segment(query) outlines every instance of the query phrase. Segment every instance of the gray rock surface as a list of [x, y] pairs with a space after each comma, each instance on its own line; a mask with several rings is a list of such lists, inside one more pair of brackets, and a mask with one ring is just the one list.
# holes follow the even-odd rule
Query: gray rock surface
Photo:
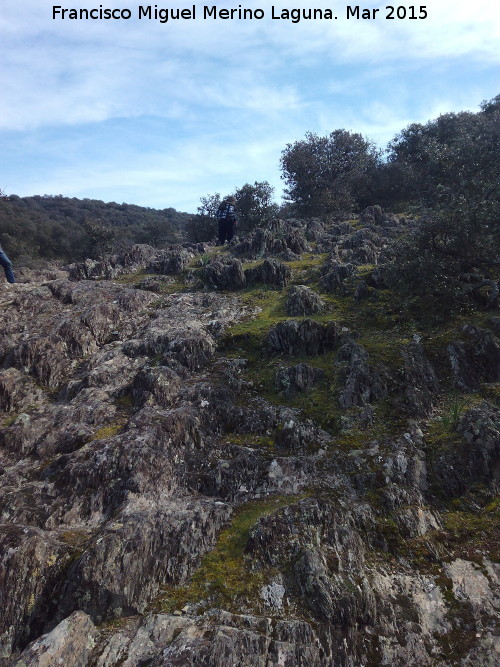
[[97, 631], [89, 616], [82, 612], [77, 611], [62, 621], [49, 633], [30, 644], [15, 663], [15, 667], [53, 667], [58, 664], [67, 667], [87, 667], [94, 644]]
[[250, 286], [259, 283], [266, 285], [272, 285], [282, 289], [288, 285], [290, 281], [292, 273], [290, 268], [278, 260], [271, 258], [266, 258], [263, 262], [254, 267], [245, 270], [246, 285]]
[[[398, 328], [380, 293], [361, 303], [341, 296], [359, 283], [359, 264], [382, 262], [403, 223], [374, 206], [352, 225], [351, 214], [332, 220], [276, 220], [217, 254], [208, 246], [176, 246], [160, 250], [138, 245], [119, 256], [84, 263], [42, 275], [27, 272], [6, 305], [0, 345], [0, 667], [71, 665], [86, 667], [144, 666], [211, 667], [356, 667], [372, 665], [463, 667], [498, 665], [498, 568], [494, 561], [495, 492], [498, 488], [499, 409], [496, 404], [498, 347], [495, 316], [490, 316], [491, 331], [472, 324], [453, 337], [452, 376], [447, 377], [446, 350]], [[285, 320], [286, 294], [265, 287], [283, 288], [290, 279], [337, 292], [338, 323], [323, 316]], [[461, 391], [474, 390], [448, 426], [438, 420], [452, 380]], [[318, 254], [309, 255], [293, 276], [277, 258], [302, 256], [309, 243], [331, 255], [321, 276]], [[317, 294], [293, 284], [302, 306], [315, 308]], [[395, 327], [369, 337], [379, 316]], [[385, 287], [379, 279], [362, 269], [370, 289]], [[398, 343], [377, 357], [385, 335]], [[235, 255], [259, 260], [249, 270]], [[148, 269], [175, 276], [142, 276]], [[256, 289], [231, 294], [255, 281]], [[195, 270], [191, 259], [204, 252]], [[169, 294], [174, 284], [183, 290]]]
[[334, 348], [338, 339], [338, 327], [333, 321], [325, 325], [308, 318], [300, 321], [294, 320], [287, 320], [280, 323], [271, 329], [267, 337], [266, 344], [273, 353], [282, 353], [289, 356], [304, 355], [317, 355]]
[[318, 294], [306, 286], [302, 285], [299, 285], [290, 287], [285, 307], [286, 313], [291, 316], [307, 316], [317, 314], [324, 312], [326, 308], [324, 302]]
[[275, 383], [276, 391], [288, 397], [294, 396], [297, 392], [304, 392], [309, 390], [317, 384], [324, 376], [324, 371], [313, 367], [308, 364], [300, 364], [290, 367], [280, 367], [277, 372], [275, 378]]

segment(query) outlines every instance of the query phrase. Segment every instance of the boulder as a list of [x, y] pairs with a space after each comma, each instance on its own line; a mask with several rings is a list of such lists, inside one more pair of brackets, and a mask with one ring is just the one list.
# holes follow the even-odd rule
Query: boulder
[[416, 341], [412, 341], [400, 350], [404, 361], [403, 372], [403, 388], [405, 399], [405, 407], [409, 414], [416, 417], [424, 417], [428, 415], [432, 408], [435, 397], [439, 390], [439, 382], [437, 376], [433, 367], [427, 358], [420, 342]]
[[448, 356], [452, 370], [455, 387], [461, 391], [469, 391], [479, 388], [481, 382], [500, 382], [500, 341], [490, 330], [478, 328], [467, 324], [463, 329], [467, 341], [454, 341], [448, 345], [447, 350]]
[[76, 611], [67, 618], [62, 621], [51, 631], [30, 644], [22, 653], [15, 663], [16, 667], [55, 667], [55, 665], [64, 665], [64, 667], [87, 667], [97, 634], [97, 629], [88, 615], [81, 611]]
[[356, 273], [356, 267], [350, 263], [342, 263], [332, 254], [327, 260], [322, 268], [321, 286], [327, 291], [332, 292], [340, 291], [340, 293], [345, 293], [345, 289], [344, 282]]
[[298, 285], [291, 288], [288, 294], [285, 306], [285, 310], [288, 315], [295, 316], [304, 316], [318, 314], [324, 312], [325, 308], [325, 304], [321, 297], [309, 287], [302, 285]]
[[277, 393], [288, 397], [292, 397], [297, 393], [306, 392], [315, 386], [324, 376], [324, 371], [318, 368], [314, 368], [308, 364], [303, 363], [290, 367], [280, 367], [277, 372], [275, 378], [275, 386]]
[[291, 278], [291, 268], [276, 259], [268, 258], [256, 266], [245, 270], [244, 275], [248, 286], [258, 283], [275, 286], [281, 289], [287, 286]]
[[165, 250], [148, 266], [147, 271], [151, 273], [157, 273], [163, 275], [173, 275], [181, 273], [187, 266], [192, 256], [193, 255], [183, 248], [176, 248], [178, 249]]
[[224, 259], [216, 257], [201, 270], [201, 275], [204, 282], [210, 287], [217, 289], [231, 291], [243, 288], [246, 284], [246, 280], [241, 261], [234, 258], [230, 258]]
[[333, 322], [322, 324], [310, 319], [298, 320], [288, 320], [281, 322], [270, 330], [266, 340], [266, 346], [274, 353], [282, 353], [289, 356], [305, 355], [314, 356], [325, 352], [334, 348], [339, 336], [337, 324]]

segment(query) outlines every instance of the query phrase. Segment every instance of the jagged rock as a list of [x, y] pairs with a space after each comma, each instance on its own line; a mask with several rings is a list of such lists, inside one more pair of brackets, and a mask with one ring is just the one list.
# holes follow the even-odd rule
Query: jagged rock
[[17, 283], [39, 283], [52, 280], [67, 279], [68, 275], [67, 271], [58, 267], [43, 269], [31, 269], [24, 267], [16, 268], [16, 279]]
[[[403, 353], [404, 365], [398, 377], [372, 362], [349, 329], [307, 320], [282, 322], [270, 330], [266, 350], [281, 354], [324, 354], [337, 349], [345, 383], [339, 390], [348, 404], [331, 434], [307, 417], [319, 411], [313, 395], [295, 399], [304, 411], [259, 397], [260, 385], [267, 391], [268, 372], [259, 377], [258, 336], [230, 332], [226, 359], [217, 356], [217, 345], [226, 328], [257, 312], [245, 297], [206, 290], [192, 279], [190, 292], [153, 294], [102, 280], [67, 281], [56, 276], [46, 286], [28, 282], [16, 286], [12, 303], [5, 306], [0, 348], [0, 605], [3, 665], [15, 665], [27, 643], [48, 632], [20, 657], [51, 662], [53, 646], [63, 661], [94, 667], [180, 666], [357, 667], [364, 665], [492, 665], [492, 630], [496, 617], [493, 566], [487, 559], [476, 569], [466, 554], [492, 551], [489, 508], [484, 514], [481, 541], [454, 533], [452, 517], [441, 519], [442, 498], [467, 491], [466, 505], [481, 510], [496, 488], [499, 408], [480, 404], [459, 417], [454, 437], [423, 441], [424, 420], [408, 423], [406, 433], [371, 430], [372, 420], [394, 406], [426, 415], [437, 394], [437, 383], [417, 339]], [[389, 256], [398, 229], [386, 220], [362, 233], [340, 219], [311, 225], [309, 235], [318, 235], [317, 250], [328, 245], [337, 264], [340, 252], [353, 261], [373, 250]], [[228, 252], [240, 247], [281, 249], [290, 257], [301, 250], [307, 223], [276, 220], [258, 238], [234, 240]], [[483, 382], [495, 360], [495, 340], [481, 329], [466, 329], [463, 340]], [[127, 257], [108, 258], [90, 274], [133, 271], [166, 257], [163, 251], [138, 247]], [[317, 370], [297, 362], [281, 372], [283, 390], [308, 388]], [[213, 553], [205, 562], [206, 582], [189, 581], [205, 554]], [[168, 247], [167, 257], [194, 255], [200, 247]], [[187, 595], [172, 615], [150, 612]], [[96, 620], [117, 620], [94, 630], [84, 611]], [[369, 403], [388, 394], [390, 400], [378, 409]], [[96, 641], [92, 650], [78, 642], [87, 635]], [[234, 259], [221, 255], [213, 260], [229, 267]], [[229, 598], [238, 615], [220, 609]], [[234, 580], [240, 593], [231, 593]], [[397, 427], [390, 414], [390, 430]]]
[[460, 275], [460, 280], [465, 287], [466, 291], [472, 294], [477, 303], [481, 306], [488, 309], [494, 308], [498, 306], [500, 293], [500, 282], [487, 278], [476, 272], [466, 273]]
[[163, 357], [164, 362], [170, 358], [172, 358], [191, 370], [197, 370], [206, 365], [212, 358], [215, 352], [215, 343], [212, 336], [202, 331], [194, 332], [190, 337], [179, 337], [170, 341], [166, 352]]
[[370, 288], [365, 281], [360, 281], [357, 286], [354, 293], [353, 298], [356, 301], [360, 301], [370, 297], [373, 291]]
[[410, 415], [422, 417], [428, 415], [432, 407], [434, 398], [439, 389], [439, 383], [435, 371], [425, 355], [424, 350], [420, 342], [412, 341], [400, 350], [404, 361], [403, 374], [403, 378], [405, 398], [405, 406]]
[[72, 264], [67, 267], [69, 274], [69, 279], [73, 281], [86, 280], [93, 280], [101, 278], [109, 280], [125, 273], [131, 273], [138, 270], [146, 268], [150, 263], [158, 258], [160, 251], [150, 246], [143, 244], [137, 244], [118, 255], [114, 255], [106, 259], [100, 260], [95, 260], [87, 259], [82, 262]]
[[156, 273], [164, 275], [173, 275], [181, 273], [187, 266], [192, 256], [186, 249], [182, 248], [166, 250], [148, 266], [147, 271], [152, 273]]
[[474, 365], [472, 349], [467, 346], [461, 341], [454, 341], [448, 345], [446, 350], [453, 375], [455, 387], [461, 391], [466, 392], [479, 388], [480, 382], [478, 370]]
[[322, 273], [321, 284], [326, 291], [336, 292], [335, 291], [345, 292], [344, 282], [355, 274], [356, 269], [353, 264], [339, 262], [335, 256], [330, 256], [325, 263], [322, 269]]
[[44, 635], [29, 645], [22, 653], [15, 663], [15, 667], [51, 667], [57, 665], [63, 665], [67, 667], [86, 667], [89, 663], [90, 655], [95, 643], [95, 638], [97, 634], [97, 630], [88, 615], [80, 611], [76, 611], [70, 616], [62, 621], [49, 633]]
[[276, 259], [265, 259], [263, 263], [256, 265], [258, 266], [246, 269], [244, 273], [247, 285], [253, 285], [256, 283], [260, 283], [277, 286], [282, 289], [287, 286], [291, 278], [291, 268]]
[[337, 363], [347, 362], [346, 367], [341, 369], [340, 376], [340, 380], [344, 387], [339, 397], [339, 402], [342, 408], [346, 408], [359, 405], [366, 405], [370, 400], [371, 389], [370, 376], [370, 372], [366, 360], [368, 356], [367, 351], [352, 340], [341, 347], [337, 355]]
[[17, 412], [39, 401], [44, 393], [30, 379], [15, 368], [10, 368], [0, 372], [0, 410], [7, 412]]
[[384, 220], [385, 215], [383, 210], [378, 204], [373, 206], [368, 206], [361, 212], [360, 217], [361, 221], [365, 224], [372, 222], [376, 224], [381, 224]]
[[375, 421], [375, 413], [373, 409], [370, 405], [365, 405], [364, 407], [352, 410], [347, 414], [341, 415], [340, 419], [341, 429], [342, 433], [348, 433], [354, 429], [366, 429], [372, 426]]
[[203, 553], [213, 547], [217, 533], [230, 516], [231, 509], [222, 503], [174, 500], [164, 503], [144, 500], [139, 503], [131, 501], [130, 506], [101, 532], [98, 539], [88, 544], [84, 553], [70, 568], [60, 604], [58, 614], [64, 616], [76, 609], [85, 610], [96, 622], [144, 611], [147, 604], [159, 590], [160, 585], [184, 583], [200, 560]]
[[237, 664], [243, 667], [253, 667], [266, 664], [270, 667], [291, 667], [297, 664], [320, 667], [322, 651], [320, 640], [310, 624], [302, 621], [271, 620], [265, 616], [238, 615], [223, 611], [212, 612], [206, 621], [201, 618], [186, 618], [164, 615], [157, 615], [127, 633], [123, 633], [114, 641], [108, 641], [99, 651], [100, 655], [96, 667], [111, 667], [120, 661], [123, 667], [130, 667], [146, 663], [154, 667], [169, 666], [196, 667], [201, 664], [216, 667], [231, 667]]
[[246, 284], [246, 280], [241, 261], [234, 258], [228, 258], [223, 260], [220, 258], [215, 258], [201, 270], [202, 280], [209, 286], [217, 289], [226, 290], [237, 290], [243, 288]]
[[369, 206], [360, 213], [360, 221], [366, 225], [372, 224], [382, 226], [396, 226], [400, 224], [399, 218], [395, 215], [386, 213], [379, 205]]
[[317, 384], [324, 376], [324, 372], [305, 363], [290, 367], [280, 367], [277, 372], [275, 378], [275, 386], [277, 392], [287, 397], [291, 397], [298, 392], [304, 392], [309, 390]]
[[327, 324], [320, 324], [308, 318], [301, 321], [289, 320], [281, 322], [271, 329], [266, 339], [266, 345], [272, 352], [285, 354], [291, 356], [304, 354], [315, 356], [333, 348], [336, 344], [338, 339], [338, 327], [334, 321]]
[[173, 278], [168, 279], [164, 277], [156, 276], [151, 277], [145, 278], [138, 282], [135, 286], [136, 288], [152, 292], [157, 294], [162, 292], [164, 288], [172, 284]]
[[186, 242], [182, 244], [182, 247], [187, 249], [195, 254], [205, 254], [207, 251], [207, 244], [200, 242], [194, 243], [190, 242]]
[[500, 316], [490, 316], [487, 321], [487, 324], [497, 337], [500, 336]]
[[117, 263], [127, 269], [134, 269], [143, 268], [146, 264], [154, 259], [158, 254], [158, 250], [146, 244], [135, 244], [126, 250], [118, 256]]
[[316, 241], [324, 235], [325, 231], [325, 227], [323, 223], [318, 218], [314, 218], [309, 220], [306, 226], [305, 233], [306, 239], [310, 241]]
[[168, 367], [156, 367], [158, 368], [145, 367], [138, 373], [134, 379], [131, 392], [134, 399], [140, 407], [153, 402], [163, 407], [170, 407], [179, 391], [181, 379], [177, 373]]
[[310, 420], [303, 422], [298, 421], [295, 419], [288, 419], [278, 430], [275, 439], [277, 449], [297, 453], [315, 452], [326, 446], [331, 439], [328, 433], [319, 428]]
[[54, 593], [63, 573], [71, 561], [71, 552], [68, 547], [58, 542], [41, 530], [32, 527], [12, 524], [0, 524], [0, 587], [2, 604], [0, 606], [0, 658], [9, 656], [12, 648], [23, 647], [29, 641], [40, 634], [45, 624], [53, 613], [56, 602]]
[[100, 261], [96, 260], [87, 259], [82, 262], [68, 265], [69, 279], [74, 281], [85, 280], [90, 280], [100, 278], [111, 279], [117, 276], [117, 272], [109, 260]]
[[376, 267], [371, 273], [367, 281], [369, 286], [373, 287], [377, 289], [383, 289], [388, 287], [385, 280], [384, 271], [383, 267]]
[[359, 249], [369, 244], [376, 247], [381, 246], [381, 240], [379, 235], [365, 227], [354, 232], [342, 241], [341, 247], [345, 249]]
[[292, 262], [300, 260], [301, 256], [300, 254], [295, 253], [289, 249], [287, 249], [287, 250], [279, 255], [278, 256], [279, 259], [285, 262]]
[[285, 252], [290, 251], [296, 255], [300, 255], [304, 252], [309, 249], [302, 229], [297, 228], [283, 221], [278, 220], [270, 222], [269, 228], [256, 228], [243, 240], [231, 247], [233, 252], [239, 255], [245, 255], [254, 259], [265, 257], [280, 255]]
[[388, 374], [385, 368], [378, 363], [373, 369], [367, 363], [368, 354], [365, 349], [353, 340], [350, 340], [339, 349], [337, 356], [337, 363], [342, 364], [346, 362], [340, 369], [340, 381], [343, 388], [339, 396], [339, 404], [344, 408], [359, 406], [365, 406], [373, 400], [381, 400], [387, 396]]
[[301, 285], [291, 287], [289, 292], [285, 306], [285, 310], [288, 315], [295, 316], [304, 316], [322, 313], [325, 309], [325, 304], [318, 294], [306, 286]]
[[462, 329], [471, 342], [455, 341], [448, 345], [447, 351], [453, 374], [455, 386], [462, 391], [469, 391], [479, 388], [481, 382], [500, 382], [500, 341], [491, 331], [467, 325]]
[[[246, 501], [255, 494], [265, 498], [268, 494], [294, 495], [303, 490], [314, 467], [311, 462], [289, 455], [292, 448], [285, 443], [282, 448], [288, 450], [284, 456], [278, 456], [271, 460], [260, 452], [251, 441], [245, 446], [237, 446], [226, 442], [215, 456], [201, 458], [195, 454], [190, 460], [191, 473], [190, 487], [200, 493], [222, 499], [226, 502], [237, 503]], [[317, 444], [301, 439], [304, 447]], [[300, 450], [299, 446], [295, 448], [296, 452]], [[308, 433], [313, 432], [309, 426]]]
[[498, 458], [500, 446], [500, 409], [485, 402], [478, 406], [470, 409], [459, 419], [456, 430], [464, 439], [464, 445], [449, 447], [441, 450], [433, 462], [432, 471], [435, 476], [435, 486], [440, 493], [446, 496], [457, 496], [462, 493], [473, 483], [491, 484], [494, 489], [498, 483], [499, 472], [498, 467]]
[[457, 559], [444, 565], [445, 574], [452, 580], [452, 587], [454, 595], [457, 600], [469, 603], [477, 623], [481, 625], [481, 616], [485, 609], [493, 613], [497, 610], [500, 599], [499, 588], [491, 585], [498, 583], [498, 567], [487, 560], [480, 564], [462, 559]]
[[216, 367], [220, 372], [222, 384], [238, 394], [241, 392], [246, 383], [243, 376], [243, 372], [247, 365], [247, 360], [239, 358], [233, 359], [226, 359], [222, 358], [216, 365]]

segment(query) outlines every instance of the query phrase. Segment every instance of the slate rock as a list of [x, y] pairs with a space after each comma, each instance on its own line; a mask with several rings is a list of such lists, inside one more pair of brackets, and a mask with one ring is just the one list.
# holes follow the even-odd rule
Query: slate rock
[[202, 279], [208, 286], [216, 289], [232, 291], [243, 288], [246, 284], [246, 280], [241, 261], [235, 258], [222, 259], [220, 258], [215, 258], [201, 270]]
[[52, 667], [56, 665], [63, 665], [67, 667], [87, 667], [97, 634], [97, 630], [88, 615], [81, 611], [76, 611], [67, 618], [62, 621], [51, 631], [30, 644], [22, 653], [14, 664], [17, 667]]
[[281, 367], [277, 370], [275, 378], [275, 386], [277, 393], [288, 397], [292, 397], [297, 393], [310, 391], [324, 376], [324, 371], [318, 368], [314, 368], [308, 364], [303, 363], [290, 367]]
[[276, 259], [270, 258], [266, 258], [262, 263], [248, 269], [244, 272], [246, 283], [249, 286], [259, 283], [276, 286], [282, 289], [287, 286], [291, 278], [291, 268]]
[[405, 397], [405, 406], [409, 414], [416, 417], [423, 417], [428, 415], [431, 410], [436, 396], [439, 390], [439, 382], [435, 371], [425, 354], [423, 347], [420, 342], [412, 341], [400, 350], [404, 361], [403, 374], [403, 389]]
[[285, 306], [285, 310], [288, 315], [295, 316], [304, 316], [318, 314], [324, 312], [325, 308], [325, 304], [321, 297], [309, 287], [301, 285], [291, 287], [288, 294]]
[[355, 274], [356, 268], [353, 264], [340, 262], [335, 256], [330, 256], [325, 263], [322, 269], [321, 285], [326, 291], [333, 292], [339, 291], [341, 294], [345, 293], [345, 281]]
[[323, 353], [334, 348], [337, 342], [339, 334], [338, 327], [334, 321], [326, 324], [322, 324], [310, 319], [298, 320], [288, 320], [281, 322], [271, 329], [266, 339], [266, 346], [274, 353], [282, 353], [289, 356], [299, 355], [303, 354], [313, 356]]

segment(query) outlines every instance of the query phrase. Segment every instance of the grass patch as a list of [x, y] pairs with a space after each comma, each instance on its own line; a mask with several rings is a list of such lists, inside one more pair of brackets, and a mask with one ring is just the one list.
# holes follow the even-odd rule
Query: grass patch
[[2, 423], [2, 428], [8, 428], [13, 425], [16, 421], [19, 415], [18, 413], [14, 413], [5, 418]]
[[485, 507], [482, 511], [474, 512], [456, 511], [445, 513], [443, 517], [444, 528], [448, 545], [453, 549], [455, 555], [470, 560], [481, 562], [484, 555], [496, 562], [500, 562], [500, 508], [497, 499]]
[[242, 447], [248, 447], [254, 449], [258, 449], [271, 452], [274, 452], [275, 446], [273, 438], [269, 436], [261, 436], [248, 433], [240, 434], [232, 433], [229, 435], [225, 436], [223, 441], [235, 445]]
[[115, 423], [102, 427], [95, 432], [91, 440], [99, 440], [109, 438], [114, 436], [121, 432], [124, 425], [123, 421]]

